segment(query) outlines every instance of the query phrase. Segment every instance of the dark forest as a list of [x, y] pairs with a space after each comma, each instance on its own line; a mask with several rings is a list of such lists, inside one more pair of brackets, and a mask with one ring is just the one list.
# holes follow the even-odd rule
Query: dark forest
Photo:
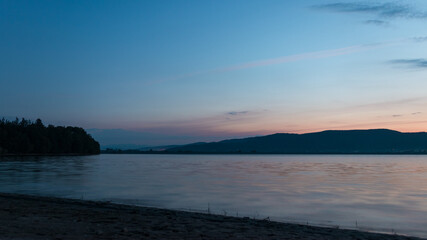
[[33, 121], [24, 119], [20, 120], [17, 117], [15, 121], [10, 121], [3, 119], [0, 120], [0, 155], [51, 155], [72, 154], [79, 155], [100, 154], [100, 144], [92, 138], [85, 130], [79, 127], [67, 127], [49, 125], [46, 127], [39, 118], [34, 123]]

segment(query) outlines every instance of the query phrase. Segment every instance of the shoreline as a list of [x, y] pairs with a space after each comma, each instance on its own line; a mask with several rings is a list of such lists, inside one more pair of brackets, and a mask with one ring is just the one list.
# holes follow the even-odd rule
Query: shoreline
[[427, 152], [378, 152], [374, 153], [370, 152], [183, 152], [161, 151], [150, 151], [128, 150], [118, 150], [114, 152], [109, 152], [105, 150], [101, 150], [100, 154], [109, 154], [113, 155], [130, 154], [139, 155], [137, 154], [146, 155], [427, 155]]
[[55, 156], [89, 156], [100, 155], [101, 153], [88, 154], [74, 153], [35, 153], [29, 153], [27, 154], [0, 154], [0, 157], [39, 157], [50, 156], [48, 157]]
[[259, 152], [255, 153], [245, 152], [240, 153], [232, 152], [179, 152], [157, 151], [140, 151], [126, 150], [122, 150], [122, 152], [107, 152], [102, 149], [100, 153], [88, 154], [71, 153], [57, 154], [39, 154], [35, 153], [25, 154], [0, 154], [0, 158], [3, 157], [54, 157], [77, 156], [93, 156], [105, 154], [108, 155], [127, 155], [125, 154], [134, 155], [381, 155], [385, 156], [402, 155], [407, 155], [411, 156], [418, 155], [427, 155], [427, 153], [418, 153], [414, 152], [400, 153], [396, 152], [396, 153], [387, 152], [381, 153], [382, 152], [374, 153], [366, 153], [362, 152], [358, 153], [339, 153], [333, 152], [311, 153], [303, 153], [297, 152], [293, 153], [269, 152]]
[[108, 202], [92, 201], [16, 194], [0, 193], [0, 239], [113, 239], [245, 239], [380, 239], [422, 239], [414, 237], [366, 232], [355, 230], [349, 230], [278, 222], [192, 212], [118, 204]]

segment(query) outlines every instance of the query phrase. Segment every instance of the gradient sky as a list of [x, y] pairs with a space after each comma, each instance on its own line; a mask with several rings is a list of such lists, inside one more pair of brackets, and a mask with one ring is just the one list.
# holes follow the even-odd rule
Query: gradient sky
[[145, 133], [138, 139], [110, 143], [169, 144], [286, 132], [302, 133], [330, 129], [353, 129], [386, 128], [402, 131], [427, 131], [427, 1], [323, 1], [317, 0], [281, 1], [218, 1], [32, 1], [0, 0], [0, 115], [11, 117], [42, 118], [44, 122], [59, 125], [75, 125], [102, 132], [125, 130], [134, 134]]

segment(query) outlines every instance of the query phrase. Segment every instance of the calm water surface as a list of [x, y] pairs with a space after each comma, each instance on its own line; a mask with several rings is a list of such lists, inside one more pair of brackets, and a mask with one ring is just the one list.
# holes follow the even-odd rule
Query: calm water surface
[[74, 157], [38, 157], [0, 158], [0, 192], [21, 193], [98, 200], [109, 200], [122, 203], [177, 209], [204, 211], [208, 209], [213, 213], [261, 218], [269, 217], [273, 220], [379, 231], [427, 237], [427, 156], [355, 155], [112, 155], [105, 154], [96, 156]]

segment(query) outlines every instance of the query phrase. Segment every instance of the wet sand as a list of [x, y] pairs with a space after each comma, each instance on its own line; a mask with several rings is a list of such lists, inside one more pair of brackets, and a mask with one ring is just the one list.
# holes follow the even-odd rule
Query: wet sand
[[363, 232], [352, 230], [345, 230], [334, 228], [325, 228], [294, 224], [281, 223], [264, 220], [255, 220], [247, 218], [240, 218], [198, 213], [114, 204], [106, 202], [87, 201], [0, 193], [0, 239], [10, 240], [47, 239], [311, 239], [315, 240], [330, 239], [420, 239], [411, 237]]

